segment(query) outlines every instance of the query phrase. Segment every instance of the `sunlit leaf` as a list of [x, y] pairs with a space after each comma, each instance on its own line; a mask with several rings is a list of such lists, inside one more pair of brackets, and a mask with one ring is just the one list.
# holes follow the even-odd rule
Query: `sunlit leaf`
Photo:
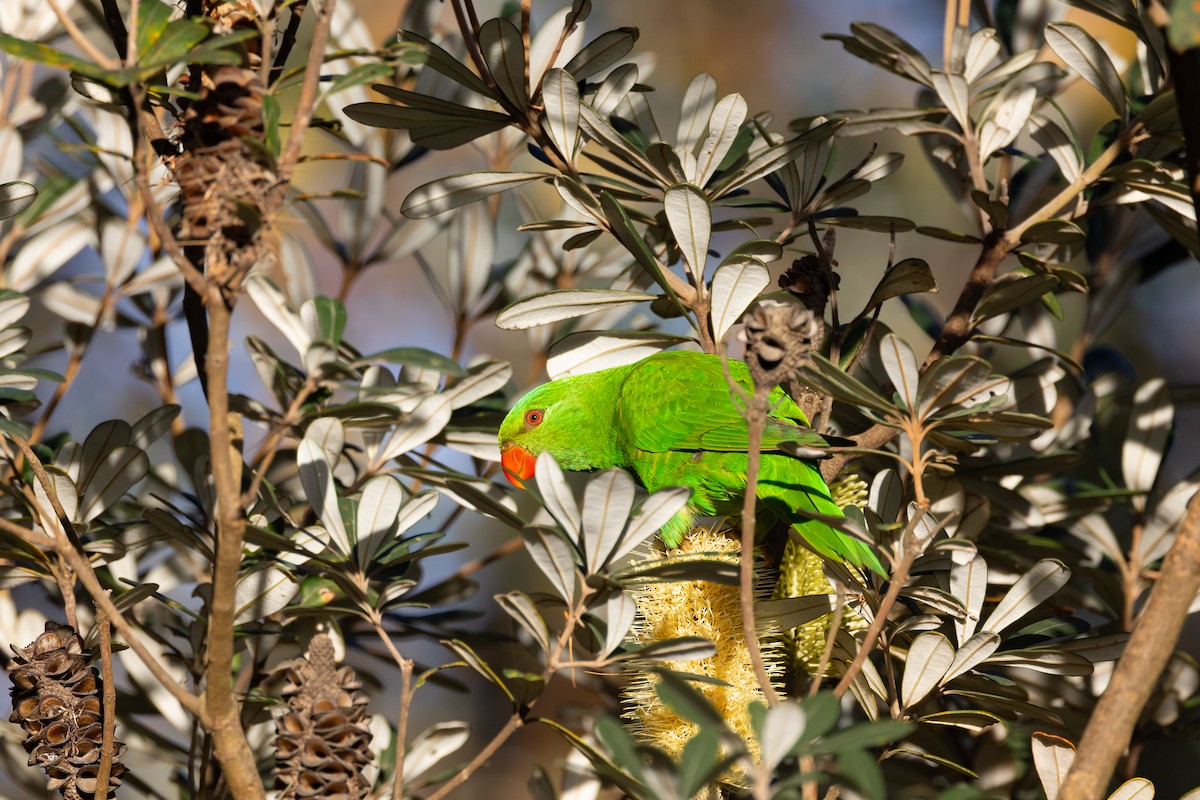
[[551, 173], [510, 171], [478, 171], [463, 173], [436, 180], [421, 186], [411, 192], [402, 203], [401, 210], [408, 218], [422, 218], [437, 215], [449, 210], [508, 190], [522, 184], [551, 177]]

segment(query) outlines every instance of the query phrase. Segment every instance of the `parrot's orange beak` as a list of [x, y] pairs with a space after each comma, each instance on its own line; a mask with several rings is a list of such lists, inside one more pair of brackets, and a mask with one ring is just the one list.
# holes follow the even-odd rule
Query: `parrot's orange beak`
[[523, 482], [534, 476], [536, 465], [536, 458], [532, 453], [516, 444], [509, 443], [502, 447], [502, 454], [501, 463], [506, 476], [511, 483], [519, 488], [525, 488]]

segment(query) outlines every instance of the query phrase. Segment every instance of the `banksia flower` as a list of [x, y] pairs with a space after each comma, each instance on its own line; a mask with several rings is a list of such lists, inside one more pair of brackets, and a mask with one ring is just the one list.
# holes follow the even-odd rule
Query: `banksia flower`
[[[825, 574], [820, 557], [790, 538], [780, 561], [779, 576], [774, 593], [775, 598], [799, 597], [812, 595], [833, 594], [834, 590]], [[793, 663], [811, 676], [817, 671], [833, 619], [830, 613], [788, 631], [784, 635]], [[831, 499], [841, 508], [865, 505], [870, 487], [856, 474], [851, 473], [836, 480], [830, 484]], [[848, 604], [843, 609], [841, 627], [853, 634], [867, 629], [866, 620]]]
[[332, 639], [320, 633], [311, 642], [305, 659], [299, 659], [287, 669], [287, 682], [282, 691], [287, 709], [276, 721], [276, 777], [280, 800], [298, 800], [302, 798], [321, 798], [325, 800], [362, 800], [371, 787], [362, 773], [371, 760], [369, 720], [365, 716], [366, 697], [357, 692], [361, 684], [350, 667], [337, 667]]
[[24, 649], [14, 649], [16, 656], [11, 667], [13, 711], [8, 720], [22, 726], [27, 734], [23, 744], [29, 755], [28, 765], [42, 767], [47, 774], [49, 791], [57, 791], [68, 800], [87, 800], [110, 797], [120, 784], [124, 769], [119, 760], [126, 750], [124, 744], [114, 741], [107, 788], [98, 787], [97, 780], [103, 747], [103, 727], [100, 677], [95, 668], [88, 665], [89, 654], [72, 627], [47, 621], [45, 631]]
[[[713, 642], [717, 650], [712, 657], [688, 662], [672, 662], [671, 669], [715, 678], [729, 685], [695, 683], [695, 688], [705, 695], [733, 731], [749, 743], [755, 742], [747, 711], [752, 700], [765, 703], [743, 635], [738, 587], [703, 581], [670, 581], [645, 584], [634, 591], [640, 611], [632, 633], [637, 641], [643, 644], [685, 636], [701, 636]], [[678, 755], [688, 739], [696, 733], [697, 726], [674, 713], [660, 702], [653, 688], [654, 677], [646, 675], [634, 680], [626, 691], [627, 718], [631, 719], [637, 736], [671, 754]], [[710, 528], [700, 527], [686, 535], [678, 548], [668, 551], [667, 558], [678, 560], [718, 559], [736, 566], [740, 555], [740, 542]], [[776, 678], [782, 673], [779, 648], [765, 640], [763, 653], [769, 674]], [[770, 586], [770, 581], [756, 581], [760, 585]]]

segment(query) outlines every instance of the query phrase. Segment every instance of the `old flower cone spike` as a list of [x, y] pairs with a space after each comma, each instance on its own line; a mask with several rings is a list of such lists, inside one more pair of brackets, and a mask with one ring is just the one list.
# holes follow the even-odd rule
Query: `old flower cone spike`
[[47, 621], [45, 631], [24, 649], [14, 649], [16, 656], [11, 668], [13, 711], [9, 719], [23, 727], [27, 734], [23, 744], [29, 755], [28, 765], [43, 767], [48, 779], [47, 790], [57, 791], [68, 800], [88, 800], [111, 797], [120, 783], [124, 769], [119, 760], [126, 750], [122, 743], [115, 741], [107, 788], [102, 789], [96, 784], [102, 754], [103, 734], [101, 683], [96, 669], [86, 664], [90, 656], [72, 627]]
[[298, 800], [302, 798], [321, 798], [325, 800], [362, 800], [371, 787], [362, 773], [371, 760], [369, 746], [371, 735], [365, 715], [366, 697], [356, 693], [361, 686], [351, 667], [338, 667], [332, 642], [326, 634], [319, 634], [311, 641], [306, 659], [298, 659], [287, 671], [288, 681], [282, 691], [287, 710], [277, 719], [276, 760], [275, 772], [281, 800]]

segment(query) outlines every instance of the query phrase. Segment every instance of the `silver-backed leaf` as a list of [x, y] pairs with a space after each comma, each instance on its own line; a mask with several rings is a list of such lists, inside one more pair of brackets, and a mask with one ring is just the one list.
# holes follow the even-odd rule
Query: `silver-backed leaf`
[[715, 104], [717, 95], [717, 84], [714, 78], [706, 73], [701, 73], [693, 79], [685, 93], [676, 135], [676, 147], [681, 151], [695, 152], [696, 145], [702, 140]]
[[934, 632], [924, 632], [914, 638], [907, 654], [901, 685], [901, 698], [905, 707], [910, 708], [921, 702], [937, 686], [952, 664], [955, 656], [955, 650], [944, 635]]
[[1068, 740], [1038, 731], [1033, 734], [1031, 743], [1033, 762], [1047, 800], [1056, 800], [1076, 755], [1075, 747]]
[[1189, 479], [1176, 484], [1154, 504], [1153, 510], [1146, 521], [1138, 555], [1140, 565], [1144, 567], [1164, 556], [1174, 539], [1172, 533], [1183, 517], [1189, 502], [1200, 487], [1200, 481]]
[[708, 121], [708, 133], [697, 154], [696, 171], [692, 181], [699, 186], [705, 186], [729, 151], [748, 112], [748, 106], [740, 94], [730, 94], [716, 103]]
[[[68, 521], [78, 521], [82, 519], [79, 515], [79, 494], [74, 482], [66, 472], [51, 463], [44, 468], [51, 485]], [[42, 519], [39, 521], [50, 530], [56, 530], [61, 528], [52, 502], [40, 480], [35, 480], [32, 484]]]
[[699, 637], [681, 637], [648, 644], [635, 654], [631, 654], [630, 658], [638, 660], [675, 661], [691, 661], [710, 657], [715, 653], [716, 649], [712, 642]]
[[653, 535], [686, 506], [691, 497], [692, 489], [688, 487], [672, 486], [660, 490], [650, 495], [634, 512], [630, 519], [628, 527], [604, 562], [611, 564], [618, 560]]
[[637, 612], [637, 602], [627, 591], [613, 591], [602, 605], [592, 608], [592, 613], [605, 622], [606, 628], [603, 650], [598, 655], [603, 658], [608, 656], [621, 645], [634, 622]]
[[[793, 138], [768, 147], [751, 155], [747, 163], [715, 187], [712, 192], [714, 198], [726, 195], [780, 169], [793, 162], [805, 153], [807, 149], [831, 139], [836, 131], [846, 123], [845, 117], [827, 121]], [[794, 202], [800, 203], [806, 198], [792, 198]]]
[[713, 276], [710, 291], [710, 314], [714, 338], [718, 342], [723, 341], [727, 332], [770, 283], [770, 273], [759, 259], [749, 256], [732, 256], [724, 261], [716, 270]]
[[879, 349], [880, 358], [888, 377], [891, 381], [896, 392], [906, 408], [912, 410], [917, 409], [919, 372], [917, 363], [912, 349], [904, 340], [892, 333], [887, 333], [880, 342]]
[[639, 74], [638, 67], [634, 64], [623, 64], [613, 69], [597, 89], [591, 102], [592, 107], [601, 118], [609, 118], [637, 82]]
[[508, 190], [522, 184], [553, 177], [549, 172], [493, 171], [486, 170], [462, 173], [426, 183], [411, 192], [402, 203], [401, 210], [404, 215], [410, 218], [430, 217]]
[[1111, 526], [1101, 513], [1096, 512], [1085, 516], [1072, 523], [1068, 529], [1071, 534], [1099, 550], [1116, 564], [1124, 568], [1126, 564], [1126, 559], [1124, 551]]
[[83, 249], [98, 246], [95, 229], [75, 218], [46, 229], [23, 241], [19, 250], [6, 267], [5, 287], [21, 291], [29, 290], [51, 276]]
[[550, 635], [544, 620], [531, 599], [522, 591], [512, 591], [504, 594], [498, 594], [494, 596], [497, 604], [528, 632], [544, 653], [548, 653], [550, 648]]
[[963, 130], [967, 130], [971, 125], [969, 114], [970, 100], [970, 90], [967, 80], [961, 75], [949, 74], [942, 72], [934, 71], [931, 77], [933, 87], [941, 101], [945, 104], [952, 117], [957, 121]]
[[[407, 788], [418, 786], [417, 781], [440, 761], [462, 748], [468, 740], [470, 735], [468, 723], [461, 721], [438, 722], [425, 730], [415, 738], [405, 754], [403, 769], [403, 780]], [[403, 743], [398, 744], [402, 747], [407, 746]]]
[[487, 20], [479, 26], [478, 37], [479, 45], [488, 68], [500, 89], [516, 108], [524, 108], [528, 102], [528, 90], [525, 84], [525, 69], [526, 59], [521, 31], [510, 20], [496, 17]]
[[312, 340], [301, 319], [284, 294], [271, 280], [262, 273], [253, 273], [244, 280], [245, 291], [260, 312], [282, 333], [302, 357], [312, 345]]
[[550, 347], [546, 367], [548, 375], [553, 379], [568, 375], [581, 374], [611, 367], [629, 364], [670, 347], [692, 341], [688, 338], [652, 331], [588, 331], [570, 334], [557, 341]]
[[606, 559], [619, 541], [630, 512], [635, 494], [634, 484], [628, 473], [618, 469], [611, 469], [598, 474], [589, 481], [585, 489], [583, 507], [581, 513], [583, 531], [581, 542], [588, 574], [593, 574], [602, 568]]
[[1133, 778], [1126, 781], [1112, 793], [1108, 796], [1108, 800], [1153, 800], [1155, 796], [1155, 788], [1152, 782], [1144, 778]]
[[[32, 185], [23, 181], [11, 181], [0, 184], [0, 220], [8, 219], [19, 214], [31, 205], [37, 197], [37, 189]], [[19, 139], [14, 132], [14, 138]]]
[[996, 30], [992, 28], [983, 28], [972, 34], [968, 43], [963, 65], [962, 73], [967, 82], [972, 82], [986, 71], [993, 61], [1001, 52], [1002, 45]]
[[967, 404], [981, 392], [1007, 384], [1007, 379], [999, 378], [991, 380], [991, 365], [982, 359], [972, 356], [953, 356], [936, 361], [921, 379], [918, 396], [919, 416], [924, 419], [932, 416], [944, 408]]
[[1105, 48], [1081, 26], [1066, 22], [1056, 22], [1048, 25], [1045, 30], [1046, 44], [1075, 72], [1099, 91], [1117, 113], [1120, 118], [1124, 119], [1127, 109], [1126, 91], [1111, 58]]
[[579, 118], [580, 100], [576, 81], [568, 72], [558, 69], [550, 69], [542, 80], [542, 98], [546, 120], [546, 129], [552, 141], [565, 159], [569, 162], [573, 162], [579, 139]]
[[558, 523], [571, 541], [580, 542], [582, 533], [582, 519], [579, 508], [561, 469], [552, 455], [546, 451], [537, 456], [535, 471], [535, 479], [545, 508]]
[[444, 395], [430, 395], [417, 404], [409, 414], [407, 419], [392, 430], [389, 437], [374, 460], [380, 464], [405, 453], [427, 442], [441, 431], [450, 420], [453, 410], [452, 399]]
[[289, 572], [274, 565], [269, 565], [264, 568], [253, 571], [240, 577], [235, 588], [234, 603], [235, 613], [234, 624], [238, 625], [262, 619], [284, 608], [299, 591], [300, 585]]
[[643, 292], [600, 289], [565, 289], [542, 292], [519, 299], [502, 310], [496, 317], [495, 324], [504, 330], [519, 330], [581, 316], [598, 311], [607, 310], [617, 306], [630, 305], [654, 300], [658, 296]]
[[965, 647], [968, 640], [972, 639], [979, 622], [986, 593], [988, 568], [986, 562], [982, 557], [976, 556], [969, 563], [952, 565], [950, 572], [950, 592], [960, 599], [968, 612], [963, 618], [954, 620], [957, 636], [961, 647]]
[[536, 96], [537, 87], [541, 86], [547, 72], [565, 62], [575, 55], [582, 45], [585, 26], [584, 21], [590, 12], [589, 8], [577, 7], [563, 7], [546, 17], [531, 40], [529, 50], [529, 74], [530, 84]]
[[1169, 388], [1162, 378], [1154, 378], [1140, 385], [1135, 393], [1126, 436], [1122, 449], [1122, 472], [1126, 487], [1140, 493], [1130, 499], [1135, 511], [1143, 511], [1146, 506], [1146, 494], [1153, 486], [1161, 465], [1174, 418], [1174, 409], [1170, 399]]
[[988, 631], [1000, 632], [1043, 603], [1068, 581], [1071, 573], [1070, 569], [1060, 561], [1052, 559], [1045, 559], [1040, 561], [1018, 579], [998, 604], [983, 626], [983, 630]]
[[892, 523], [896, 521], [904, 502], [904, 485], [895, 470], [890, 468], [886, 468], [876, 473], [872, 480], [869, 492], [868, 505], [880, 518], [885, 523]]
[[[356, 514], [356, 553], [359, 567], [364, 569], [382, 545], [393, 537], [398, 526], [398, 515], [404, 499], [402, 486], [393, 476], [384, 474], [373, 477], [364, 485]], [[434, 502], [438, 499], [436, 493], [432, 493]]]
[[985, 161], [995, 152], [1012, 144], [1028, 122], [1038, 96], [1037, 88], [1030, 85], [1025, 85], [1010, 92], [999, 95], [994, 106], [989, 106], [988, 111], [979, 127], [978, 136], [981, 160]]
[[768, 708], [763, 720], [761, 741], [762, 763], [767, 769], [772, 770], [787, 756], [799, 741], [806, 727], [806, 715], [800, 704], [794, 701], [786, 700]]
[[1091, 675], [1094, 670], [1092, 664], [1087, 658], [1073, 653], [1062, 651], [1034, 649], [1008, 650], [994, 654], [987, 659], [988, 663], [993, 665], [1024, 668], [1052, 675], [1081, 676]]
[[297, 466], [302, 484], [309, 503], [327, 530], [341, 554], [348, 555], [352, 552], [351, 544], [341, 515], [330, 462], [320, 443], [306, 436], [297, 447]]
[[30, 300], [28, 296], [13, 291], [9, 291], [0, 296], [0, 329], [7, 328], [21, 320], [29, 310]]
[[982, 299], [973, 316], [972, 325], [976, 325], [986, 320], [1017, 309], [1035, 301], [1058, 286], [1058, 280], [1054, 275], [1042, 273], [1022, 277], [1004, 282], [996, 286]]
[[712, 232], [712, 216], [708, 198], [698, 187], [688, 184], [678, 184], [669, 188], [664, 195], [664, 210], [671, 232], [679, 246], [685, 262], [697, 285], [703, 281], [708, 249]]
[[572, 603], [576, 589], [578, 569], [576, 563], [578, 556], [574, 548], [553, 528], [542, 526], [526, 526], [521, 532], [526, 548], [534, 562], [548, 578], [558, 593], [568, 605]]
[[512, 377], [512, 367], [507, 362], [491, 360], [486, 360], [472, 366], [467, 370], [467, 374], [457, 378], [442, 392], [441, 396], [449, 400], [452, 409], [463, 408], [482, 399], [504, 387]]
[[1083, 170], [1083, 156], [1077, 144], [1063, 128], [1045, 116], [1034, 114], [1030, 118], [1030, 133], [1032, 138], [1055, 163], [1065, 179], [1070, 183], [1079, 179]]
[[1001, 642], [1001, 637], [995, 632], [985, 631], [974, 635], [961, 645], [945, 675], [941, 679], [940, 684], [944, 685], [960, 675], [964, 674], [990, 657], [998, 648]]

